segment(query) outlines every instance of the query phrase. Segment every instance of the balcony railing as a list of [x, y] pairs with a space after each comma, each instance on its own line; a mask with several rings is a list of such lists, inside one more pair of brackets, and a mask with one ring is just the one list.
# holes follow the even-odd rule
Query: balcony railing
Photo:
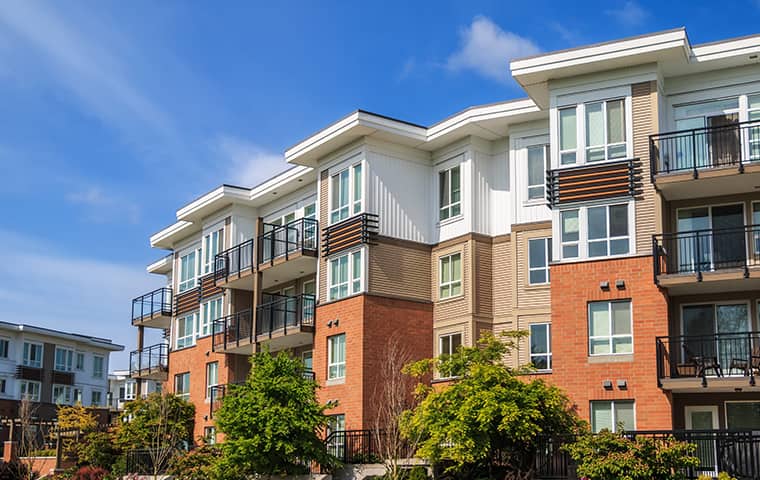
[[720, 378], [730, 376], [747, 376], [753, 384], [754, 378], [760, 371], [760, 332], [743, 332], [739, 333], [718, 333], [710, 335], [657, 337], [657, 359], [658, 379], [675, 378], [701, 378], [705, 387], [709, 377]]
[[270, 224], [264, 224], [266, 232], [258, 238], [258, 264], [272, 264], [276, 259], [284, 257], [286, 259], [291, 255], [298, 253], [307, 253], [316, 255], [318, 248], [318, 220], [309, 218], [301, 218], [281, 226]]
[[220, 253], [215, 256], [214, 271], [214, 279], [216, 282], [223, 281], [228, 281], [230, 277], [236, 277], [240, 276], [242, 272], [252, 271], [254, 264], [254, 240], [250, 239]]
[[303, 326], [314, 326], [316, 300], [314, 295], [304, 294], [297, 296], [286, 296], [269, 294], [265, 303], [256, 308], [256, 337], [271, 337], [274, 332], [282, 331], [283, 335], [287, 335], [289, 329], [299, 329]]
[[145, 319], [164, 316], [168, 317], [172, 317], [172, 308], [173, 304], [172, 289], [168, 287], [162, 287], [132, 300], [132, 322], [144, 320]]
[[218, 319], [213, 322], [213, 351], [223, 351], [227, 348], [250, 344], [254, 342], [253, 333], [253, 320], [250, 308]]
[[655, 277], [666, 274], [674, 274], [695, 273], [698, 280], [702, 280], [702, 273], [730, 269], [743, 269], [745, 276], [749, 276], [749, 267], [760, 266], [760, 225], [749, 225], [743, 227], [719, 229], [708, 229], [657, 235], [653, 237]]
[[168, 372], [168, 344], [158, 344], [138, 350], [130, 352], [130, 376], [141, 376], [153, 374], [161, 372]]
[[[246, 381], [235, 382], [226, 384], [211, 386], [209, 394], [210, 418], [213, 418], [214, 413], [220, 408], [223, 399], [234, 391], [235, 387], [246, 383]], [[303, 377], [308, 380], [314, 381], [315, 377], [314, 372], [310, 370], [303, 370]]]
[[650, 136], [651, 175], [653, 179], [658, 174], [691, 172], [697, 179], [701, 170], [715, 168], [735, 166], [739, 172], [743, 172], [745, 163], [760, 161], [760, 121], [754, 120], [748, 122], [678, 131]]

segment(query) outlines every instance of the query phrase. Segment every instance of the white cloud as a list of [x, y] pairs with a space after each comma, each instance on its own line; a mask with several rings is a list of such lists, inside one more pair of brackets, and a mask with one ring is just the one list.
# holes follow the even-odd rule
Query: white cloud
[[[152, 290], [164, 284], [159, 277], [147, 274], [143, 268], [90, 258], [82, 258], [58, 250], [55, 244], [50, 244], [33, 237], [0, 230], [0, 243], [5, 247], [0, 250], [0, 298], [4, 302], [0, 320], [17, 323], [23, 323], [60, 330], [108, 338], [126, 347], [126, 352], [119, 353], [112, 357], [112, 369], [127, 367], [128, 351], [135, 347], [136, 331], [131, 325], [130, 311], [131, 299]], [[149, 341], [159, 341], [156, 333]]]
[[126, 221], [133, 224], [139, 223], [140, 217], [140, 211], [139, 206], [135, 203], [119, 197], [116, 195], [106, 193], [100, 187], [94, 186], [90, 186], [80, 190], [70, 192], [65, 195], [65, 200], [71, 204], [79, 205], [86, 210], [85, 220], [95, 223], [122, 222]]
[[632, 0], [628, 0], [619, 8], [606, 10], [605, 13], [613, 18], [621, 24], [630, 27], [634, 27], [643, 24], [649, 15], [649, 12], [647, 11], [636, 2]]
[[223, 172], [223, 182], [246, 187], [252, 187], [288, 168], [282, 155], [270, 151], [246, 140], [227, 135], [221, 135], [216, 142], [216, 149], [219, 154]]
[[537, 54], [542, 50], [531, 40], [511, 32], [504, 31], [488, 17], [479, 16], [474, 18], [470, 26], [463, 29], [460, 33], [461, 40], [459, 49], [449, 56], [446, 64], [449, 69], [455, 71], [472, 70], [486, 77], [504, 82], [509, 80], [508, 64], [511, 59]]

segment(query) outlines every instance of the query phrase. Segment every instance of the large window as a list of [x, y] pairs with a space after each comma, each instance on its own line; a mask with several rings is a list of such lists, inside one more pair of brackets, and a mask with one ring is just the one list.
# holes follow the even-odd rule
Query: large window
[[98, 378], [103, 378], [105, 369], [104, 366], [105, 360], [103, 356], [97, 355], [93, 355], [93, 377]]
[[530, 360], [532, 364], [537, 370], [548, 371], [552, 369], [551, 333], [551, 325], [547, 323], [541, 324], [530, 324]]
[[548, 161], [548, 145], [536, 145], [527, 147], [527, 200], [541, 200], [545, 199], [546, 172]]
[[175, 395], [176, 395], [184, 400], [189, 401], [190, 389], [190, 375], [189, 371], [184, 373], [178, 374], [175, 375], [175, 387], [174, 391]]
[[210, 398], [212, 387], [218, 386], [218, 362], [212, 362], [206, 364], [206, 398]]
[[73, 367], [74, 351], [72, 350], [60, 347], [56, 347], [55, 352], [55, 370], [60, 371], [68, 372], [72, 371]]
[[333, 335], [335, 336], [328, 337], [328, 380], [337, 379], [345, 378], [346, 358], [346, 334]]
[[42, 364], [43, 352], [43, 347], [41, 344], [28, 342], [24, 342], [23, 349], [23, 365], [36, 368], [41, 368]]
[[559, 127], [560, 149], [560, 165], [570, 165], [576, 163], [577, 139], [577, 120], [576, 107], [559, 109]]
[[179, 349], [191, 346], [195, 344], [195, 330], [198, 313], [195, 312], [188, 315], [181, 317], [177, 320], [176, 345], [176, 348]]
[[[457, 333], [439, 335], [439, 356], [446, 357], [456, 353], [462, 344], [462, 332]], [[454, 374], [451, 370], [442, 368], [438, 373], [439, 378], [448, 378], [454, 376]]]
[[589, 355], [605, 355], [626, 354], [633, 353], [632, 324], [631, 300], [623, 301], [590, 302], [588, 307], [589, 325]]
[[462, 294], [462, 280], [461, 253], [457, 253], [439, 257], [439, 299], [445, 299], [458, 296]]
[[575, 258], [579, 256], [580, 226], [578, 209], [566, 210], [560, 213], [561, 245], [562, 258]]
[[212, 273], [214, 270], [214, 265], [215, 255], [218, 254], [221, 248], [223, 239], [223, 230], [220, 229], [205, 235], [203, 248], [204, 252], [204, 274]]
[[9, 358], [9, 341], [8, 339], [0, 338], [0, 358], [5, 359]]
[[360, 213], [363, 207], [363, 187], [362, 164], [359, 163], [336, 174], [332, 175], [330, 182], [330, 224], [335, 223], [343, 220], [352, 215]]
[[103, 404], [103, 395], [102, 391], [97, 390], [93, 390], [91, 393], [91, 406], [102, 406]]
[[630, 204], [624, 204], [584, 207], [561, 211], [559, 215], [560, 253], [562, 259], [585, 258], [595, 258], [630, 254], [632, 250], [630, 215]]
[[85, 358], [85, 354], [82, 352], [76, 352], [76, 363], [75, 367], [77, 371], [82, 371], [84, 370]]
[[529, 284], [533, 285], [546, 284], [550, 283], [550, 270], [549, 263], [551, 259], [551, 238], [538, 238], [534, 239], [530, 239], [528, 245], [529, 267]]
[[461, 166], [457, 166], [452, 168], [445, 170], [439, 172], [439, 220], [445, 220], [449, 218], [455, 217], [461, 214]]
[[58, 404], [69, 405], [73, 403], [73, 397], [72, 395], [73, 391], [71, 386], [63, 385], [58, 385], [54, 384], [53, 387], [52, 398], [53, 396], [53, 403]]
[[362, 250], [358, 250], [330, 259], [328, 275], [329, 281], [329, 300], [337, 300], [361, 292], [363, 288], [363, 261]]
[[591, 401], [591, 424], [593, 433], [598, 433], [604, 429], [614, 432], [635, 430], [635, 403], [631, 400], [615, 401]]
[[180, 258], [180, 272], [179, 291], [180, 293], [191, 289], [197, 286], [197, 276], [200, 269], [198, 264], [200, 259], [200, 253], [194, 250]]
[[19, 382], [20, 386], [20, 399], [26, 399], [32, 402], [40, 402], [40, 397], [41, 383], [36, 381], [23, 380]]
[[627, 139], [625, 99], [620, 98], [602, 101], [592, 102], [580, 105], [558, 109], [559, 161], [560, 165], [572, 165], [578, 163], [590, 163], [608, 160], [621, 159], [627, 157]]
[[336, 415], [330, 415], [328, 418], [327, 433], [328, 437], [327, 452], [337, 458], [343, 458], [345, 454], [346, 441], [346, 437], [342, 435], [329, 435], [335, 432], [345, 432], [345, 414], [338, 414]]
[[222, 298], [220, 297], [204, 303], [202, 307], [200, 331], [200, 336], [206, 336], [212, 334], [213, 321], [222, 317]]
[[730, 430], [745, 429], [749, 429], [755, 431], [760, 430], [760, 402], [756, 401], [730, 401], [725, 403], [727, 428]]

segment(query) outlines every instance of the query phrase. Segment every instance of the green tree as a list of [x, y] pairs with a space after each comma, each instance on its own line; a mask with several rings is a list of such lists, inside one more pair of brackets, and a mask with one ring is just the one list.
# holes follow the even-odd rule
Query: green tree
[[433, 389], [421, 383], [418, 387], [418, 394], [423, 398], [415, 409], [405, 412], [401, 419], [401, 430], [407, 437], [418, 439], [417, 455], [434, 463], [450, 464], [449, 471], [468, 471], [471, 476], [486, 474], [493, 479], [499, 473], [509, 472], [520, 478], [532, 471], [537, 439], [544, 435], [563, 435], [577, 432], [583, 425], [571, 407], [567, 397], [561, 390], [540, 380], [533, 380], [520, 374], [531, 372], [528, 367], [511, 368], [505, 361], [515, 347], [518, 339], [525, 336], [525, 332], [508, 332], [498, 338], [490, 334], [483, 335], [476, 347], [462, 347], [455, 354], [413, 363], [404, 369], [408, 373], [423, 378], [433, 369], [457, 377], [451, 385], [442, 389]]
[[304, 369], [301, 361], [281, 351], [276, 357], [265, 349], [252, 357], [251, 373], [245, 384], [235, 386], [225, 395], [220, 408], [214, 415], [217, 427], [226, 437], [220, 446], [222, 454], [216, 468], [220, 478], [238, 478], [244, 475], [282, 475], [308, 472], [308, 463], [315, 462], [327, 467], [334, 463], [320, 437], [327, 424], [328, 418], [324, 413], [326, 406], [317, 403], [317, 384], [303, 375]]
[[589, 434], [581, 436], [575, 443], [570, 444], [565, 448], [578, 466], [577, 475], [593, 480], [679, 480], [687, 478], [685, 474], [687, 468], [699, 467], [699, 459], [693, 455], [696, 450], [696, 445], [677, 441], [673, 438], [657, 439], [639, 436], [632, 440], [622, 435], [604, 430], [598, 434], [593, 435]]
[[213, 468], [216, 460], [221, 453], [219, 448], [213, 445], [204, 445], [189, 452], [185, 455], [177, 456], [171, 460], [167, 473], [172, 476], [177, 480], [206, 480], [214, 477], [215, 473]]

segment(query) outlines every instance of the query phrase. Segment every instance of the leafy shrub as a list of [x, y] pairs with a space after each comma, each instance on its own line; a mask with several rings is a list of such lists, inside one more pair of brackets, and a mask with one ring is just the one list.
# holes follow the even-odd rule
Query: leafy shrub
[[168, 469], [167, 473], [174, 476], [178, 480], [205, 480], [214, 476], [213, 471], [213, 466], [216, 459], [220, 454], [219, 448], [210, 445], [206, 445], [201, 447], [186, 453], [186, 454], [173, 457]]
[[99, 467], [87, 466], [83, 466], [76, 471], [72, 477], [72, 480], [102, 480], [108, 475], [108, 471], [104, 469]]
[[76, 444], [73, 449], [77, 458], [77, 464], [80, 466], [90, 466], [99, 467], [107, 470], [111, 470], [118, 457], [120, 452], [114, 443], [113, 435], [107, 432], [91, 432], [84, 436], [81, 441]]
[[[0, 462], [0, 480], [24, 480], [29, 478], [28, 473], [28, 467], [22, 463], [17, 461], [7, 462]], [[35, 474], [34, 478], [36, 478]]]
[[[718, 480], [736, 480], [736, 478], [729, 475], [728, 473], [724, 472], [719, 472], [717, 479]], [[713, 480], [713, 477], [709, 475], [705, 474], [698, 476], [698, 480]]]

